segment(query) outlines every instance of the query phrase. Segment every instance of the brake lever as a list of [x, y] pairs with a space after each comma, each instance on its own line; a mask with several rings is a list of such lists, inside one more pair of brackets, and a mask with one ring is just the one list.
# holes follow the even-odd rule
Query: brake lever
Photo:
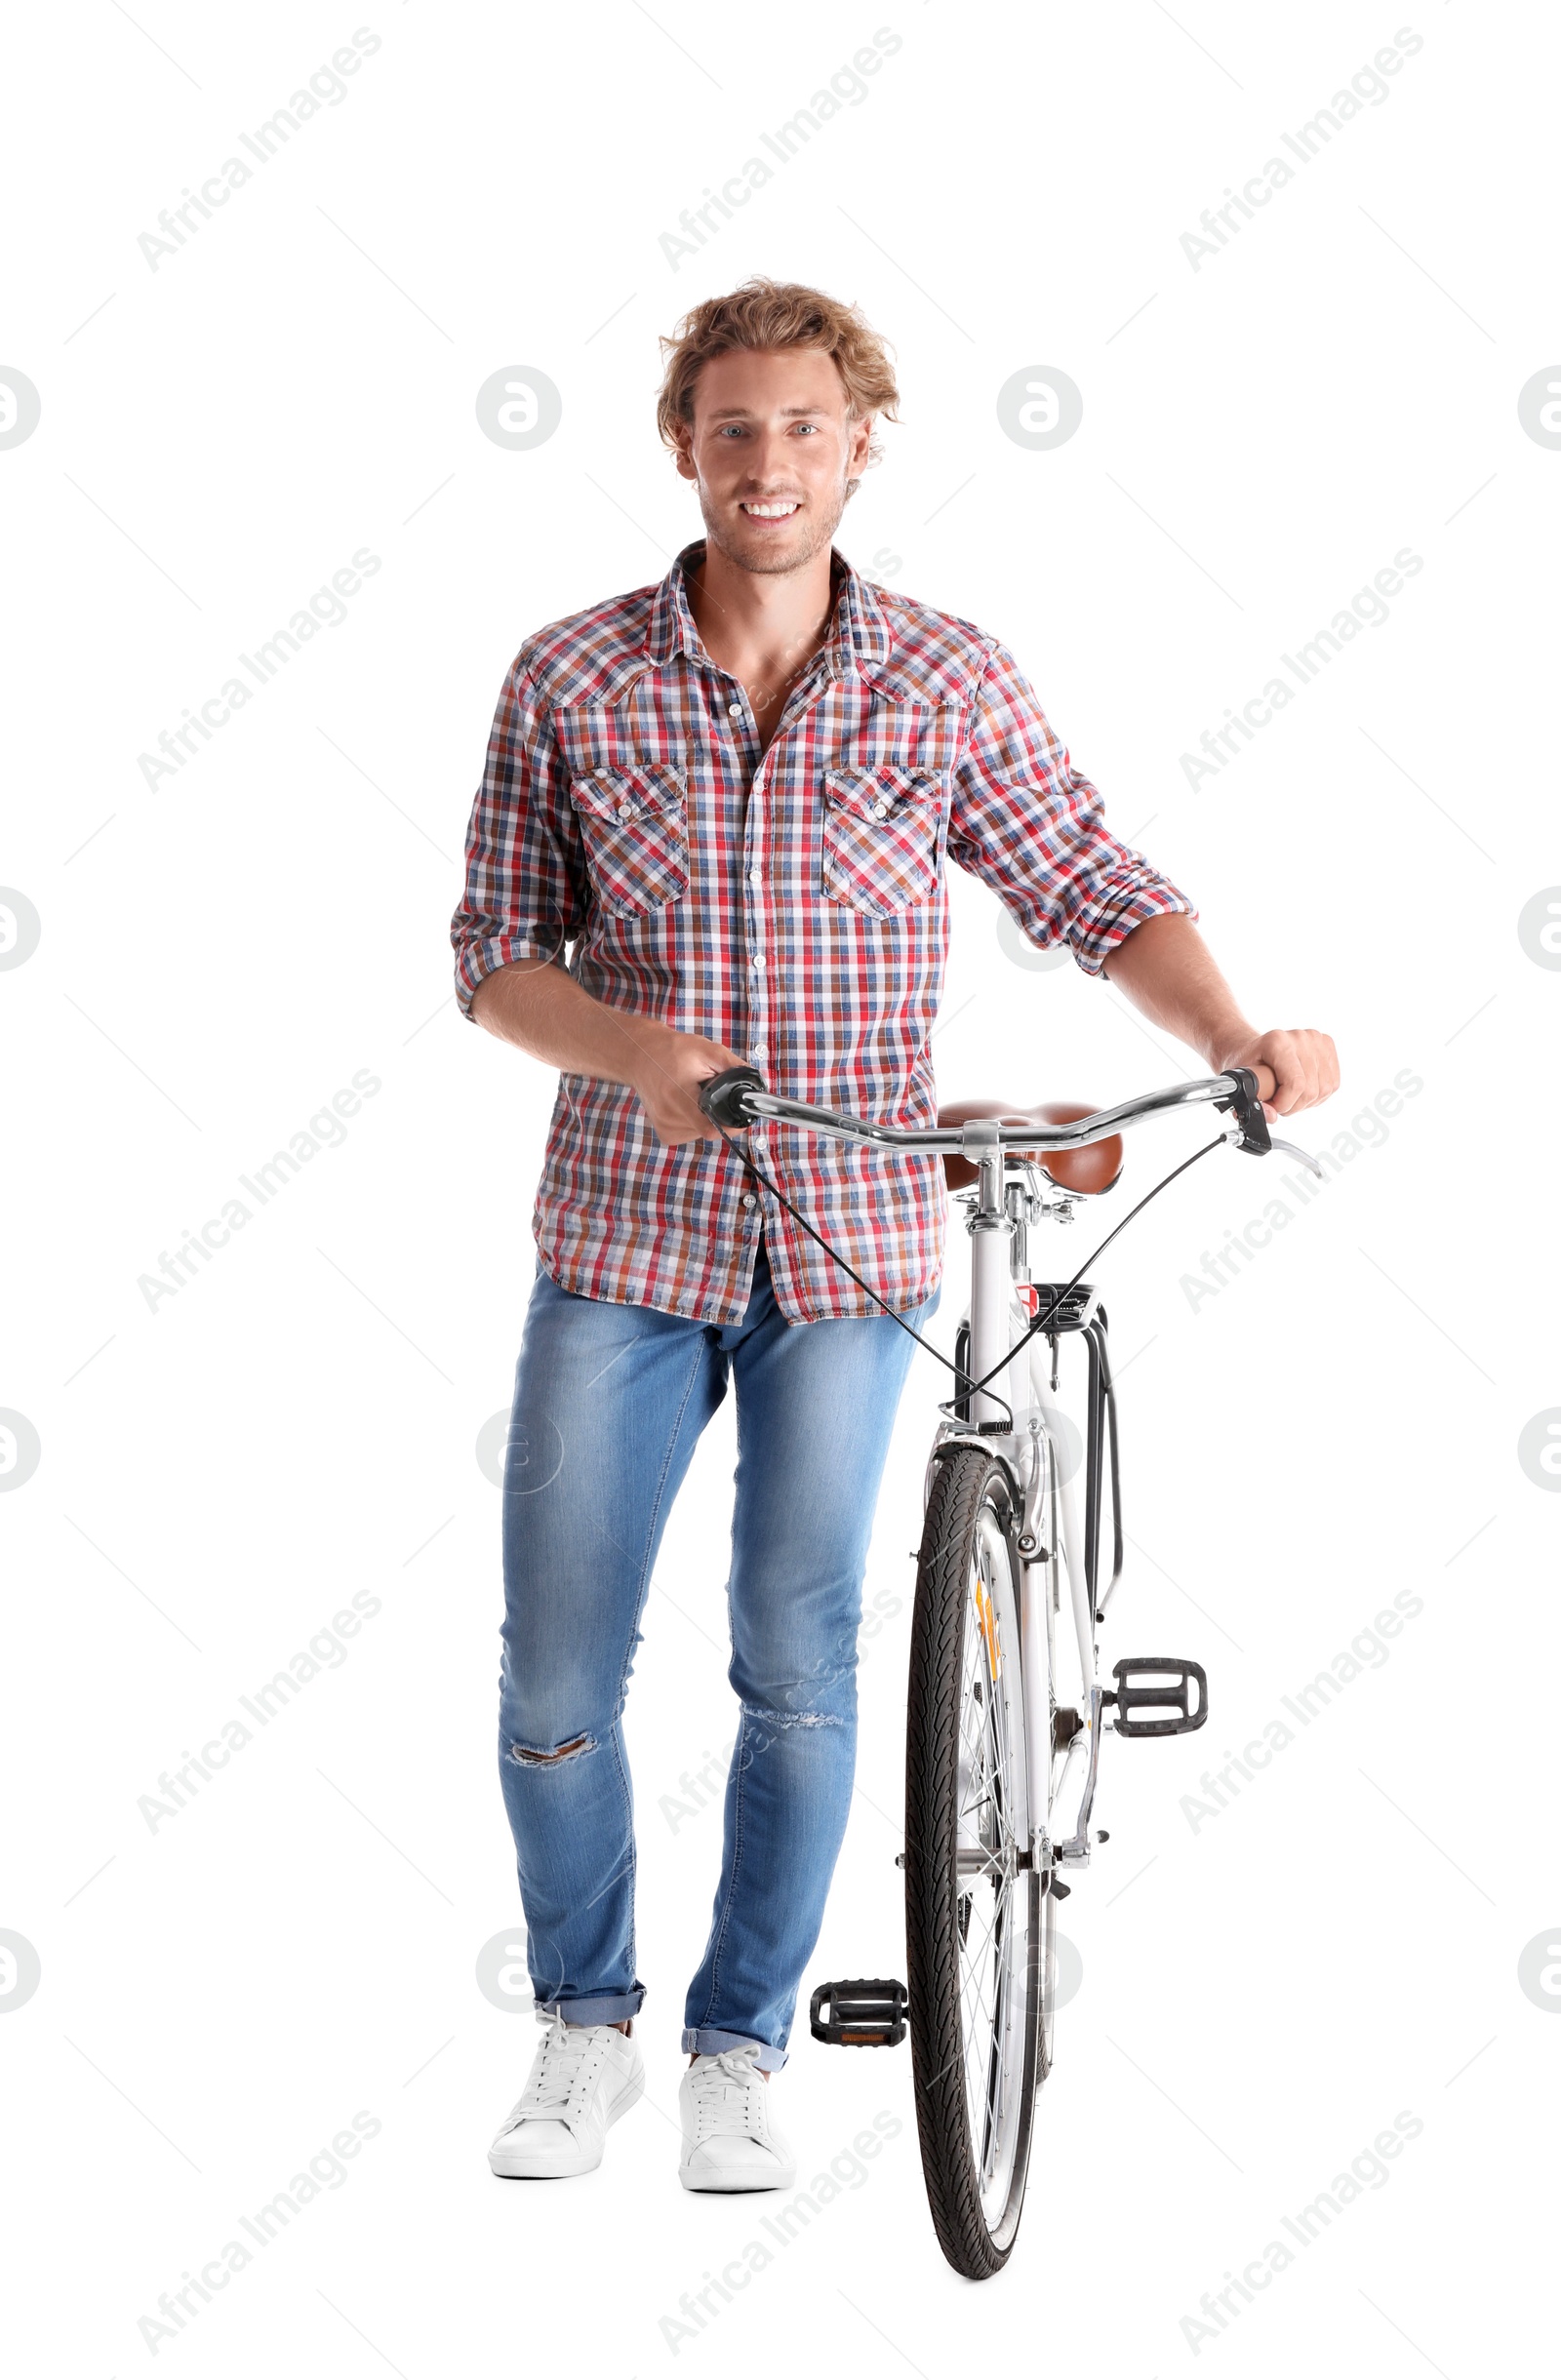
[[1276, 1152], [1281, 1152], [1296, 1159], [1319, 1179], [1325, 1179], [1324, 1170], [1315, 1158], [1298, 1146], [1283, 1139], [1270, 1138], [1270, 1146]]
[[1213, 1102], [1218, 1110], [1233, 1112], [1237, 1134], [1225, 1134], [1244, 1153], [1267, 1154], [1272, 1145], [1262, 1104], [1259, 1096], [1255, 1071], [1244, 1067], [1231, 1067], [1222, 1071], [1236, 1087], [1229, 1096]]

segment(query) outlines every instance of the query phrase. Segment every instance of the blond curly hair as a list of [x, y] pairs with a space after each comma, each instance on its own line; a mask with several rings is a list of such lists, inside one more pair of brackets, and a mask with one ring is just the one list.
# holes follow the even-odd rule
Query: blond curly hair
[[[702, 366], [716, 356], [737, 350], [811, 349], [830, 355], [839, 371], [852, 416], [898, 419], [899, 393], [888, 346], [854, 304], [846, 304], [810, 286], [777, 281], [759, 274], [730, 294], [701, 301], [685, 315], [670, 337], [662, 336], [663, 377], [658, 400], [658, 429], [664, 445], [676, 449], [678, 426], [693, 424], [695, 388]], [[882, 447], [875, 438], [868, 447], [868, 462], [881, 460]]]

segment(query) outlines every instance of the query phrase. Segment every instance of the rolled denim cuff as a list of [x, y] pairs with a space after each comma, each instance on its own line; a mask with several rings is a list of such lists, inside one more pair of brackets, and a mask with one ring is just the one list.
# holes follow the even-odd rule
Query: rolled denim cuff
[[755, 2062], [760, 2069], [771, 2072], [780, 2071], [787, 2062], [788, 2052], [735, 2033], [704, 2027], [684, 2029], [680, 2045], [685, 2051], [712, 2055], [724, 2050], [754, 2046], [758, 2052]]
[[537, 2012], [551, 2017], [561, 2017], [568, 2023], [579, 2026], [588, 2026], [605, 2023], [619, 2023], [637, 2015], [643, 2003], [646, 1987], [637, 1983], [631, 1991], [571, 2000], [536, 2001]]

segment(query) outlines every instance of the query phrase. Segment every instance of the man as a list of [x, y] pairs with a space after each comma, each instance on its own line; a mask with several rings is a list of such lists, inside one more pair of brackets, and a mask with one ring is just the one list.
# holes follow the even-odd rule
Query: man
[[[1281, 1115], [1327, 1097], [1339, 1081], [1332, 1042], [1315, 1031], [1255, 1031], [1239, 1012], [1178, 890], [1106, 832], [1097, 791], [1073, 767], [1011, 656], [979, 629], [863, 581], [831, 541], [898, 391], [882, 345], [857, 312], [813, 290], [760, 280], [694, 308], [666, 348], [659, 420], [706, 527], [662, 580], [543, 629], [524, 646], [503, 687], [469, 833], [466, 895], [453, 922], [460, 1004], [486, 1029], [562, 1071], [534, 1221], [540, 1258], [523, 1335], [505, 1474], [500, 1757], [544, 2036], [526, 2090], [489, 2153], [502, 2176], [578, 2174], [599, 2164], [606, 2128], [642, 2094], [633, 1925], [634, 1838], [620, 1714], [660, 1531], [700, 1432], [735, 1379], [739, 1448], [729, 1596], [739, 1727], [726, 1793], [723, 1858], [707, 1949], [685, 2002], [682, 2182], [696, 2191], [783, 2188], [795, 2167], [768, 2108], [845, 1826], [854, 1770], [856, 1629], [871, 1519], [911, 1342], [750, 1177], [697, 1104], [702, 1082], [747, 1062], [780, 1093], [906, 1126], [936, 1118], [930, 1044], [947, 938], [945, 856], [984, 879], [1038, 946], [1061, 941], [1216, 1069], [1245, 1063]], [[758, 1125], [749, 1141], [764, 1171], [881, 1299], [915, 1324], [935, 1303], [944, 1222], [940, 1167]]]

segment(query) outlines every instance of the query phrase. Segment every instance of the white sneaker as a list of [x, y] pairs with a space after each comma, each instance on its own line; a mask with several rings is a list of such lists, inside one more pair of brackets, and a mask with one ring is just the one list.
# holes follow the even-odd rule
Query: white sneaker
[[492, 2172], [505, 2178], [557, 2178], [590, 2171], [601, 2163], [607, 2129], [644, 2094], [644, 2066], [633, 2041], [613, 2025], [573, 2026], [553, 2017], [539, 2047], [526, 2089], [496, 2137], [488, 2156]]
[[680, 2170], [681, 2185], [690, 2190], [731, 2192], [787, 2188], [795, 2181], [795, 2156], [769, 2122], [768, 2097], [773, 2084], [765, 2082], [757, 2066], [758, 2044], [749, 2044], [697, 2057], [685, 2072], [680, 2086], [683, 2143]]

